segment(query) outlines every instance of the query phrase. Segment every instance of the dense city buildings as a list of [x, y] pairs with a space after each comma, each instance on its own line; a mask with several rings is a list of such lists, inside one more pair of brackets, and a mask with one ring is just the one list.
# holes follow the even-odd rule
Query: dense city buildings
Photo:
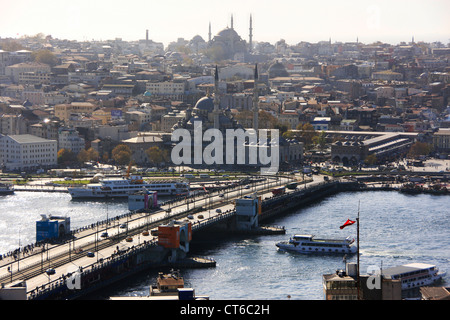
[[[0, 38], [0, 131], [3, 141], [22, 145], [21, 135], [27, 142], [33, 138], [53, 140], [57, 146], [48, 147], [55, 155], [46, 155], [45, 166], [56, 165], [56, 153], [63, 148], [76, 154], [93, 147], [98, 153], [98, 160], [112, 161], [112, 149], [119, 144], [130, 145], [135, 163], [150, 164], [146, 149], [153, 146], [167, 153], [173, 146], [168, 138], [175, 128], [192, 129], [194, 121], [202, 121], [204, 129], [216, 127], [221, 130], [241, 128], [280, 129], [283, 166], [298, 167], [314, 158], [346, 165], [362, 165], [368, 162], [380, 163], [406, 155], [415, 142], [427, 144], [432, 154], [446, 159], [449, 152], [450, 107], [450, 51], [447, 45], [438, 42], [430, 43], [410, 41], [397, 44], [323, 41], [315, 43], [305, 42], [289, 45], [283, 39], [273, 44], [253, 40], [258, 28], [250, 16], [248, 22], [249, 35], [242, 36], [235, 30], [233, 18], [225, 29], [210, 23], [207, 41], [197, 34], [190, 41], [180, 38], [166, 45], [152, 41], [146, 31], [145, 40], [125, 41], [119, 38], [102, 41], [70, 41], [41, 36], [16, 38]], [[13, 159], [2, 150], [2, 169], [7, 170], [22, 170], [34, 167], [23, 158]], [[166, 156], [160, 165], [171, 165]], [[213, 35], [212, 28], [220, 31]]]

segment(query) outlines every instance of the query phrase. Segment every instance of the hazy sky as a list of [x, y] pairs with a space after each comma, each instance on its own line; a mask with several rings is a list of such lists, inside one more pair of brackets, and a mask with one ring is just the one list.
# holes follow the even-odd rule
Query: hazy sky
[[250, 13], [253, 17], [253, 40], [273, 43], [284, 38], [288, 44], [295, 44], [302, 41], [315, 42], [324, 40], [341, 41], [355, 41], [358, 36], [360, 42], [370, 43], [378, 40], [395, 44], [401, 41], [409, 42], [414, 35], [416, 41], [440, 41], [446, 44], [450, 42], [450, 0], [444, 0], [315, 0], [306, 1], [298, 0], [229, 0], [225, 1], [209, 0], [74, 0], [0, 0], [0, 37], [17, 37], [41, 33], [61, 39], [86, 40], [107, 40], [117, 38], [128, 40], [144, 39], [146, 30], [149, 29], [149, 39], [166, 44], [180, 37], [190, 40], [196, 35], [200, 35], [204, 40], [208, 40], [208, 26], [211, 21], [212, 36], [230, 25], [230, 16], [234, 16], [234, 27], [241, 37], [248, 41]]

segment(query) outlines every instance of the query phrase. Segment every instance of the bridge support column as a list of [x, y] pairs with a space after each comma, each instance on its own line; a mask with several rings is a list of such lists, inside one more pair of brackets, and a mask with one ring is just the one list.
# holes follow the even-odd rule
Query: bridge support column
[[260, 199], [255, 196], [250, 198], [236, 199], [236, 229], [241, 230], [249, 230], [254, 229], [258, 227], [258, 215], [260, 212]]

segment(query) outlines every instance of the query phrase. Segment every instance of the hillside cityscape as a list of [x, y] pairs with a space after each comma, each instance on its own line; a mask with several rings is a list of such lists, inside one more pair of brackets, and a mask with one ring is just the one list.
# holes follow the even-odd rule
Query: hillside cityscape
[[[0, 187], [3, 231], [0, 256], [1, 299], [34, 300], [81, 299], [93, 294], [93, 299], [129, 300], [152, 300], [168, 296], [175, 300], [242, 299], [292, 299], [317, 298], [320, 290], [325, 300], [406, 300], [405, 291], [421, 288], [415, 299], [449, 299], [449, 287], [428, 287], [446, 278], [437, 266], [448, 267], [448, 245], [444, 198], [449, 195], [450, 161], [450, 43], [417, 41], [413, 35], [405, 35], [405, 41], [395, 44], [378, 41], [372, 43], [335, 41], [331, 38], [316, 42], [287, 43], [282, 37], [274, 43], [254, 40], [258, 27], [249, 15], [247, 35], [237, 33], [232, 14], [228, 25], [213, 33], [209, 22], [207, 37], [179, 38], [167, 44], [152, 40], [149, 30], [142, 30], [141, 40], [127, 42], [121, 38], [86, 41], [59, 39], [43, 33], [12, 38], [0, 36]], [[185, 288], [180, 271], [161, 272], [166, 267], [182, 268], [188, 284], [207, 292], [197, 297], [193, 288]], [[360, 255], [360, 200], [355, 199], [364, 192], [369, 195], [363, 200], [362, 250]], [[347, 234], [343, 239], [315, 238], [315, 232]], [[155, 269], [145, 275], [144, 285], [124, 279]], [[118, 283], [127, 287], [125, 296], [114, 288], [112, 292], [103, 289]], [[190, 255], [203, 249], [215, 258]], [[203, 309], [183, 309], [179, 314], [195, 314]], [[297, 252], [309, 257], [298, 263]], [[320, 255], [339, 256], [334, 262]], [[288, 226], [268, 225], [275, 220]], [[346, 270], [333, 269], [342, 264]]]
[[[198, 35], [189, 40], [181, 38], [166, 45], [150, 40], [147, 29], [142, 40], [129, 42], [117, 38], [112, 40], [84, 42], [56, 39], [44, 34], [0, 39], [0, 104], [2, 113], [0, 122], [1, 144], [4, 148], [8, 140], [13, 143], [52, 141], [50, 151], [32, 158], [21, 155], [16, 156], [2, 148], [1, 157], [4, 170], [26, 171], [72, 165], [78, 166], [90, 160], [127, 165], [131, 159], [137, 165], [169, 165], [170, 136], [174, 128], [189, 128], [194, 120], [201, 120], [204, 126], [212, 128], [214, 103], [211, 97], [216, 89], [219, 96], [220, 128], [251, 128], [256, 90], [260, 129], [279, 128], [284, 139], [280, 144], [283, 164], [298, 166], [305, 158], [353, 165], [382, 162], [410, 152], [415, 156], [425, 156], [432, 152], [445, 158], [449, 151], [450, 119], [448, 106], [450, 90], [450, 47], [439, 42], [429, 43], [410, 41], [393, 45], [381, 42], [366, 44], [357, 41], [344, 43], [328, 40], [315, 43], [301, 42], [290, 46], [282, 39], [275, 43], [252, 41], [252, 17], [247, 40], [234, 30], [232, 16], [230, 25], [212, 36], [210, 23], [208, 40]], [[372, 153], [363, 143], [364, 139], [379, 137], [381, 132], [390, 144], [390, 149]], [[368, 133], [350, 141], [338, 131], [357, 131]], [[111, 151], [119, 145], [126, 146], [121, 158]], [[218, 70], [218, 85], [214, 85], [216, 66]], [[256, 65], [258, 69], [258, 80], [254, 79]]]

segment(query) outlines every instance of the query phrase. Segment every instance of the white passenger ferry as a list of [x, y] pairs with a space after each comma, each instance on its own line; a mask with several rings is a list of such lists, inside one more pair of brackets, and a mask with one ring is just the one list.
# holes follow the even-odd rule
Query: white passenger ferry
[[436, 265], [421, 263], [410, 263], [412, 264], [401, 265], [401, 266], [384, 269], [382, 270], [382, 274], [384, 278], [389, 278], [395, 280], [400, 280], [402, 285], [402, 290], [406, 290], [430, 285], [441, 280], [446, 273], [440, 273], [438, 267], [434, 266]]
[[189, 184], [181, 180], [173, 181], [165, 181], [161, 180], [149, 181], [144, 181], [141, 176], [132, 175], [128, 179], [127, 177], [119, 178], [105, 178], [100, 180], [99, 183], [91, 183], [81, 187], [69, 187], [68, 190], [73, 199], [82, 198], [95, 198], [118, 197], [128, 197], [129, 194], [132, 194], [140, 190], [144, 187], [148, 190], [157, 192], [159, 196], [170, 196], [187, 195], [189, 192]]
[[338, 253], [351, 254], [356, 253], [357, 249], [353, 244], [354, 240], [349, 237], [345, 239], [318, 239], [314, 238], [314, 235], [295, 235], [288, 241], [283, 241], [276, 244], [277, 247], [281, 250], [287, 251], [291, 251], [308, 254], [313, 253], [320, 253], [333, 254]]

